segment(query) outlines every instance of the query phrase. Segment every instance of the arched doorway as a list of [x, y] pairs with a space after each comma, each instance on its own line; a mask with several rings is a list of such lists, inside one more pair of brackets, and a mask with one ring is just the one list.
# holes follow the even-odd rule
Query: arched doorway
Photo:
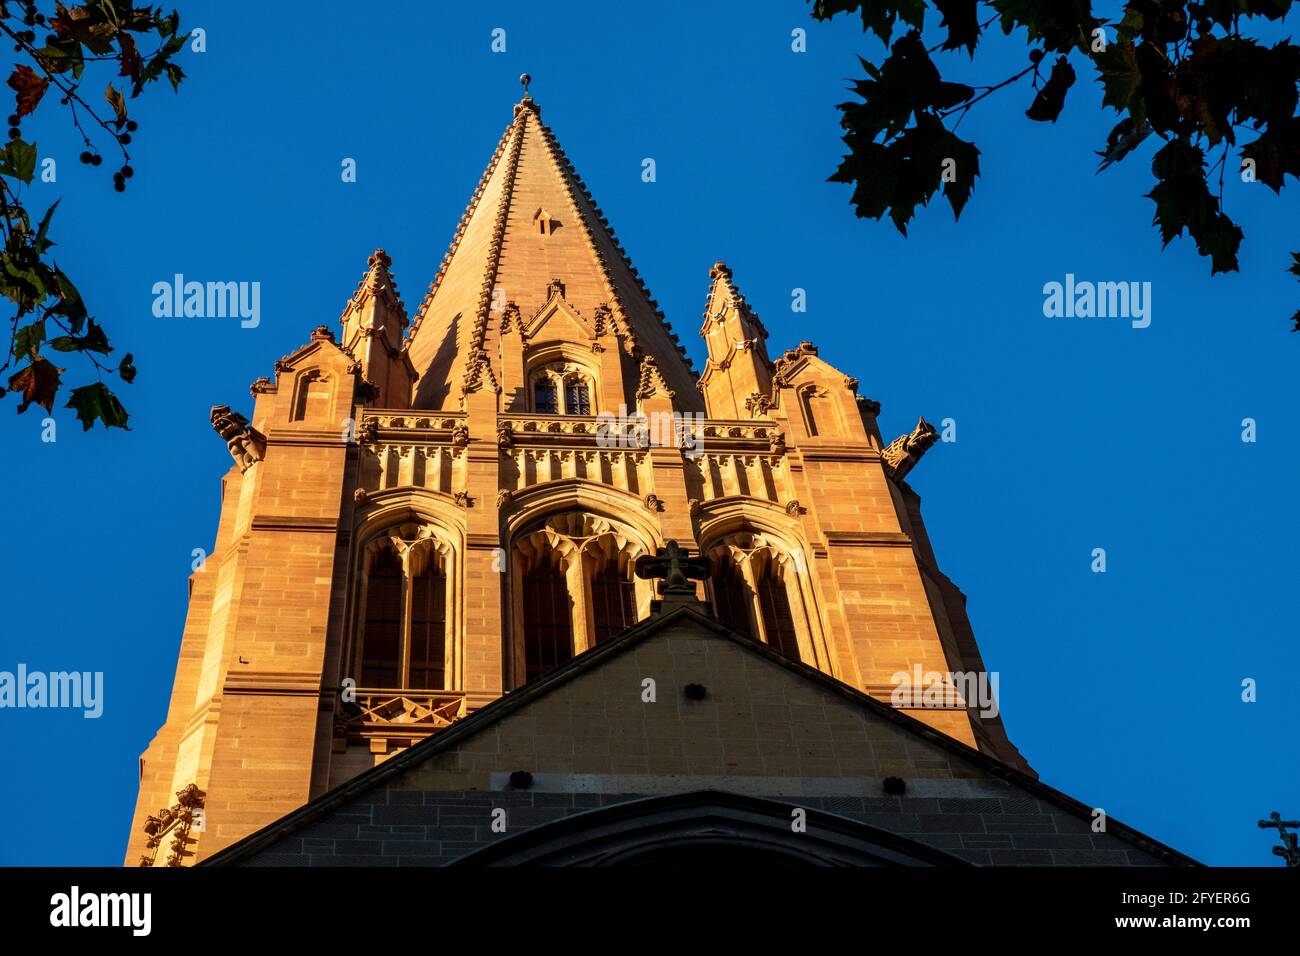
[[[632, 800], [568, 817], [504, 839], [450, 864], [469, 866], [661, 866], [691, 867], [780, 866], [968, 866], [966, 862], [913, 840], [838, 815], [798, 807], [796, 803], [711, 790]], [[798, 810], [804, 815], [802, 830], [791, 826]]]

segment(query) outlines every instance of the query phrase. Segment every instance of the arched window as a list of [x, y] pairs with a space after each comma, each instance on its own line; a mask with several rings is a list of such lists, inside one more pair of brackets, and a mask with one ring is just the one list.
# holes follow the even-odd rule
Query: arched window
[[543, 414], [557, 414], [559, 410], [559, 398], [556, 383], [548, 376], [542, 374], [534, 383], [534, 411]]
[[428, 567], [412, 580], [412, 593], [409, 676], [406, 686], [412, 689], [441, 689], [445, 688], [446, 604], [447, 583], [445, 574], [431, 560]]
[[530, 680], [551, 670], [573, 657], [572, 616], [572, 603], [564, 571], [556, 559], [541, 561], [525, 575], [523, 582], [525, 680]]
[[328, 373], [318, 369], [312, 369], [301, 375], [297, 383], [297, 390], [293, 406], [292, 421], [318, 420], [329, 417], [330, 386]]
[[399, 686], [401, 667], [401, 644], [403, 625], [403, 572], [400, 558], [390, 547], [384, 547], [375, 556], [366, 582], [365, 615], [362, 639], [361, 685], [370, 688], [385, 688]]
[[757, 584], [759, 611], [768, 645], [790, 659], [800, 660], [798, 641], [792, 612], [786, 586], [780, 575], [779, 569], [772, 562], [768, 562]]
[[448, 607], [450, 569], [454, 567], [454, 553], [449, 544], [418, 523], [406, 523], [369, 540], [364, 550], [365, 557], [359, 595], [360, 619], [351, 669], [344, 676], [357, 677], [360, 687], [372, 690], [446, 690], [455, 686], [456, 676], [448, 670], [449, 621], [453, 615]]
[[639, 556], [653, 552], [653, 544], [629, 525], [599, 515], [577, 510], [553, 513], [524, 526], [511, 539], [511, 549], [508, 683], [514, 688], [619, 635], [648, 615], [655, 594], [652, 581], [635, 578], [632, 570]]
[[636, 598], [635, 584], [615, 567], [607, 566], [594, 575], [591, 583], [592, 605], [595, 639], [597, 644], [617, 635], [637, 623]]
[[747, 636], [753, 637], [753, 626], [751, 614], [752, 602], [751, 592], [740, 570], [729, 557], [715, 560], [711, 586], [715, 614], [722, 623]]
[[549, 362], [535, 367], [529, 373], [532, 398], [532, 410], [539, 414], [592, 415], [595, 387], [594, 373], [588, 368], [567, 360]]
[[576, 376], [572, 376], [565, 382], [565, 415], [591, 415], [591, 408], [589, 387], [586, 381]]

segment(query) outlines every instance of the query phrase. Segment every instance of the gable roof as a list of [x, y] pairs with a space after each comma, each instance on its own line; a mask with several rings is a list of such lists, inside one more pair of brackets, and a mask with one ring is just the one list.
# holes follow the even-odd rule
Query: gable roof
[[[705, 606], [693, 599], [665, 608], [614, 638], [600, 644], [438, 732], [213, 855], [198, 865], [234, 865], [326, 816], [361, 795], [423, 764], [430, 757], [451, 749], [615, 657], [679, 624], [693, 624], [708, 638], [731, 641], [746, 652], [758, 656], [925, 741], [952, 754], [985, 772], [1091, 823], [1094, 809], [1051, 787], [810, 666], [788, 658], [730, 628], [709, 615]], [[1108, 816], [1106, 832], [1174, 866], [1199, 866], [1198, 861]]]

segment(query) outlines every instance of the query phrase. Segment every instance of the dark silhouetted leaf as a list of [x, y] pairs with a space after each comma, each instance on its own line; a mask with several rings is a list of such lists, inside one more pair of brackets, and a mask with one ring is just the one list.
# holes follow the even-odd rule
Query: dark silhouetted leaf
[[1256, 177], [1278, 193], [1283, 186], [1285, 174], [1300, 177], [1300, 118], [1293, 118], [1271, 127], [1241, 151], [1242, 158], [1254, 159], [1256, 166]]
[[943, 17], [940, 26], [947, 28], [947, 35], [942, 48], [948, 50], [966, 47], [972, 57], [981, 35], [978, 17], [978, 0], [933, 0], [935, 6]]
[[1038, 91], [1030, 107], [1026, 112], [1026, 116], [1032, 120], [1055, 122], [1063, 108], [1066, 94], [1075, 81], [1075, 72], [1065, 56], [1060, 56], [1053, 66], [1048, 80]]
[[1141, 111], [1141, 100], [1138, 94], [1141, 83], [1141, 74], [1137, 65], [1136, 50], [1132, 43], [1116, 42], [1108, 45], [1105, 51], [1100, 51], [1092, 56], [1104, 88], [1103, 105], [1112, 106], [1118, 112], [1133, 109], [1136, 105]]
[[1103, 158], [1098, 168], [1098, 172], [1123, 159], [1147, 138], [1152, 131], [1150, 124], [1144, 121], [1140, 126], [1136, 126], [1131, 117], [1125, 117], [1108, 134], [1106, 150], [1096, 153]]
[[1051, 52], [1065, 53], [1076, 48], [1087, 53], [1092, 40], [1092, 30], [1102, 22], [1091, 15], [1092, 4], [1087, 0], [991, 0], [991, 4], [1001, 15], [1001, 23], [1004, 33], [1009, 34], [1018, 27], [1025, 26], [1031, 46], [1040, 41]]
[[1164, 146], [1155, 156], [1152, 168], [1159, 182], [1148, 195], [1156, 204], [1155, 220], [1165, 245], [1185, 231], [1195, 239], [1200, 255], [1211, 257], [1211, 274], [1237, 270], [1237, 251], [1243, 236], [1241, 229], [1220, 211], [1218, 200], [1210, 193], [1206, 183], [1203, 151], [1183, 139], [1175, 139]]
[[863, 30], [873, 32], [887, 45], [890, 41], [894, 26], [900, 20], [919, 31], [924, 26], [925, 0], [813, 0], [812, 16], [819, 20], [826, 20], [841, 13], [858, 12], [862, 20]]

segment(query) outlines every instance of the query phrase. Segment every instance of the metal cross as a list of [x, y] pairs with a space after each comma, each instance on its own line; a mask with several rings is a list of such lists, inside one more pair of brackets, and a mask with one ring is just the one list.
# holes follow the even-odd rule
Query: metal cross
[[1273, 855], [1280, 856], [1285, 859], [1287, 867], [1300, 867], [1300, 849], [1297, 845], [1299, 836], [1294, 832], [1287, 832], [1288, 828], [1293, 829], [1300, 828], [1300, 821], [1293, 820], [1289, 821], [1282, 820], [1279, 812], [1274, 811], [1271, 815], [1269, 820], [1262, 820], [1258, 821], [1259, 828], [1264, 829], [1276, 828], [1279, 832], [1283, 846], [1271, 848]]

